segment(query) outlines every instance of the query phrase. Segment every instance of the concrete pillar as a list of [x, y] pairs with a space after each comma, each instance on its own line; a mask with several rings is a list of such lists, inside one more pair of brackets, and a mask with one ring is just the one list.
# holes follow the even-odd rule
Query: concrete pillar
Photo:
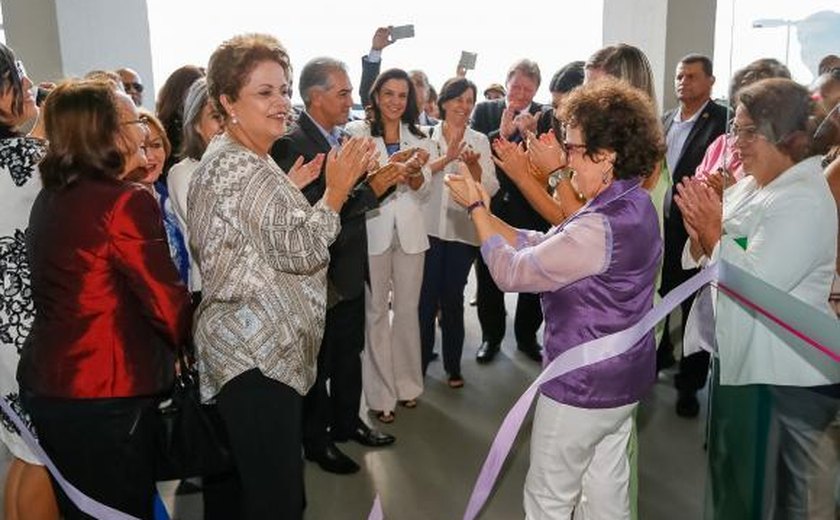
[[716, 0], [703, 1], [691, 0], [604, 0], [603, 23], [603, 44], [607, 45], [622, 42], [636, 46], [643, 50], [650, 60], [654, 73], [658, 105], [664, 111], [674, 108], [677, 104], [673, 85], [676, 65], [680, 58], [690, 53], [700, 53], [714, 58]]
[[130, 67], [139, 73], [145, 85], [144, 106], [154, 109], [154, 91], [149, 26], [146, 0], [1, 0], [7, 43], [26, 64], [27, 70], [34, 81], [56, 80], [67, 77], [79, 77], [94, 69], [112, 70], [122, 67]]

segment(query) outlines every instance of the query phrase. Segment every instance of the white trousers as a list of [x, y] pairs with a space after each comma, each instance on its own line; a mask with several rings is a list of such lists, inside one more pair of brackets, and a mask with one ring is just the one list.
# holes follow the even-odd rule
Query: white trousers
[[524, 504], [527, 520], [569, 520], [575, 510], [575, 519], [594, 520], [621, 520], [630, 518], [629, 487], [630, 470], [627, 453], [632, 427], [633, 411], [637, 403], [609, 409], [584, 409], [561, 404], [540, 394], [537, 404], [532, 432], [529, 470], [525, 481]]
[[[363, 385], [365, 397], [369, 408], [380, 411], [393, 411], [398, 400], [416, 399], [423, 392], [418, 307], [422, 284], [425, 253], [413, 254], [404, 253], [397, 241], [390, 249], [381, 255], [369, 255], [370, 285], [366, 290], [366, 346], [362, 361]], [[392, 322], [389, 310], [389, 299], [393, 316]]]

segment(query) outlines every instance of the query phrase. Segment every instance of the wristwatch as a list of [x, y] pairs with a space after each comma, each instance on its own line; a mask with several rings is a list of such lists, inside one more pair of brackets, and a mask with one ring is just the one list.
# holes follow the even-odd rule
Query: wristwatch
[[553, 190], [557, 185], [562, 180], [570, 181], [572, 176], [575, 171], [570, 168], [566, 167], [564, 168], [560, 168], [553, 171], [549, 174], [548, 181], [549, 185]]

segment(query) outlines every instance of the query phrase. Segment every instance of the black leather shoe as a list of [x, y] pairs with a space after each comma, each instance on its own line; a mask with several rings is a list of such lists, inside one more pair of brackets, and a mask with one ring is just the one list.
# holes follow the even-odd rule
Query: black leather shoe
[[517, 345], [517, 349], [530, 359], [537, 362], [542, 362], [541, 346], [537, 342], [527, 344], [521, 343]]
[[492, 343], [485, 341], [483, 341], [477, 351], [476, 358], [477, 363], [487, 363], [491, 362], [498, 353], [500, 349], [500, 343]]
[[372, 429], [364, 423], [362, 421], [350, 434], [349, 439], [368, 447], [383, 447], [393, 444], [396, 440], [394, 436], [377, 430]]
[[323, 449], [317, 450], [311, 450], [305, 449], [305, 458], [316, 463], [325, 471], [336, 474], [350, 474], [358, 472], [360, 468], [353, 460], [338, 449], [333, 443], [329, 443]]
[[694, 391], [690, 391], [680, 390], [676, 404], [676, 414], [681, 417], [686, 418], [694, 418], [698, 416], [699, 412], [699, 402]]

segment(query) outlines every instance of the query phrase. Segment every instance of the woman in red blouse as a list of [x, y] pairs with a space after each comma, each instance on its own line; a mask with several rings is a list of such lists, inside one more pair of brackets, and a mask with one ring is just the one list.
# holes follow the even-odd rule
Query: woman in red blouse
[[[143, 519], [153, 517], [156, 403], [172, 385], [175, 347], [185, 342], [190, 326], [189, 297], [171, 261], [159, 209], [152, 195], [143, 186], [120, 180], [135, 169], [146, 167], [142, 145], [148, 131], [130, 99], [104, 83], [85, 81], [62, 84], [46, 99], [45, 121], [49, 147], [40, 167], [44, 187], [32, 207], [27, 238], [35, 316], [31, 332], [23, 348], [18, 374], [24, 400], [42, 445], [66, 478], [84, 493], [103, 503]], [[59, 506], [65, 519], [88, 518], [59, 491]]]

